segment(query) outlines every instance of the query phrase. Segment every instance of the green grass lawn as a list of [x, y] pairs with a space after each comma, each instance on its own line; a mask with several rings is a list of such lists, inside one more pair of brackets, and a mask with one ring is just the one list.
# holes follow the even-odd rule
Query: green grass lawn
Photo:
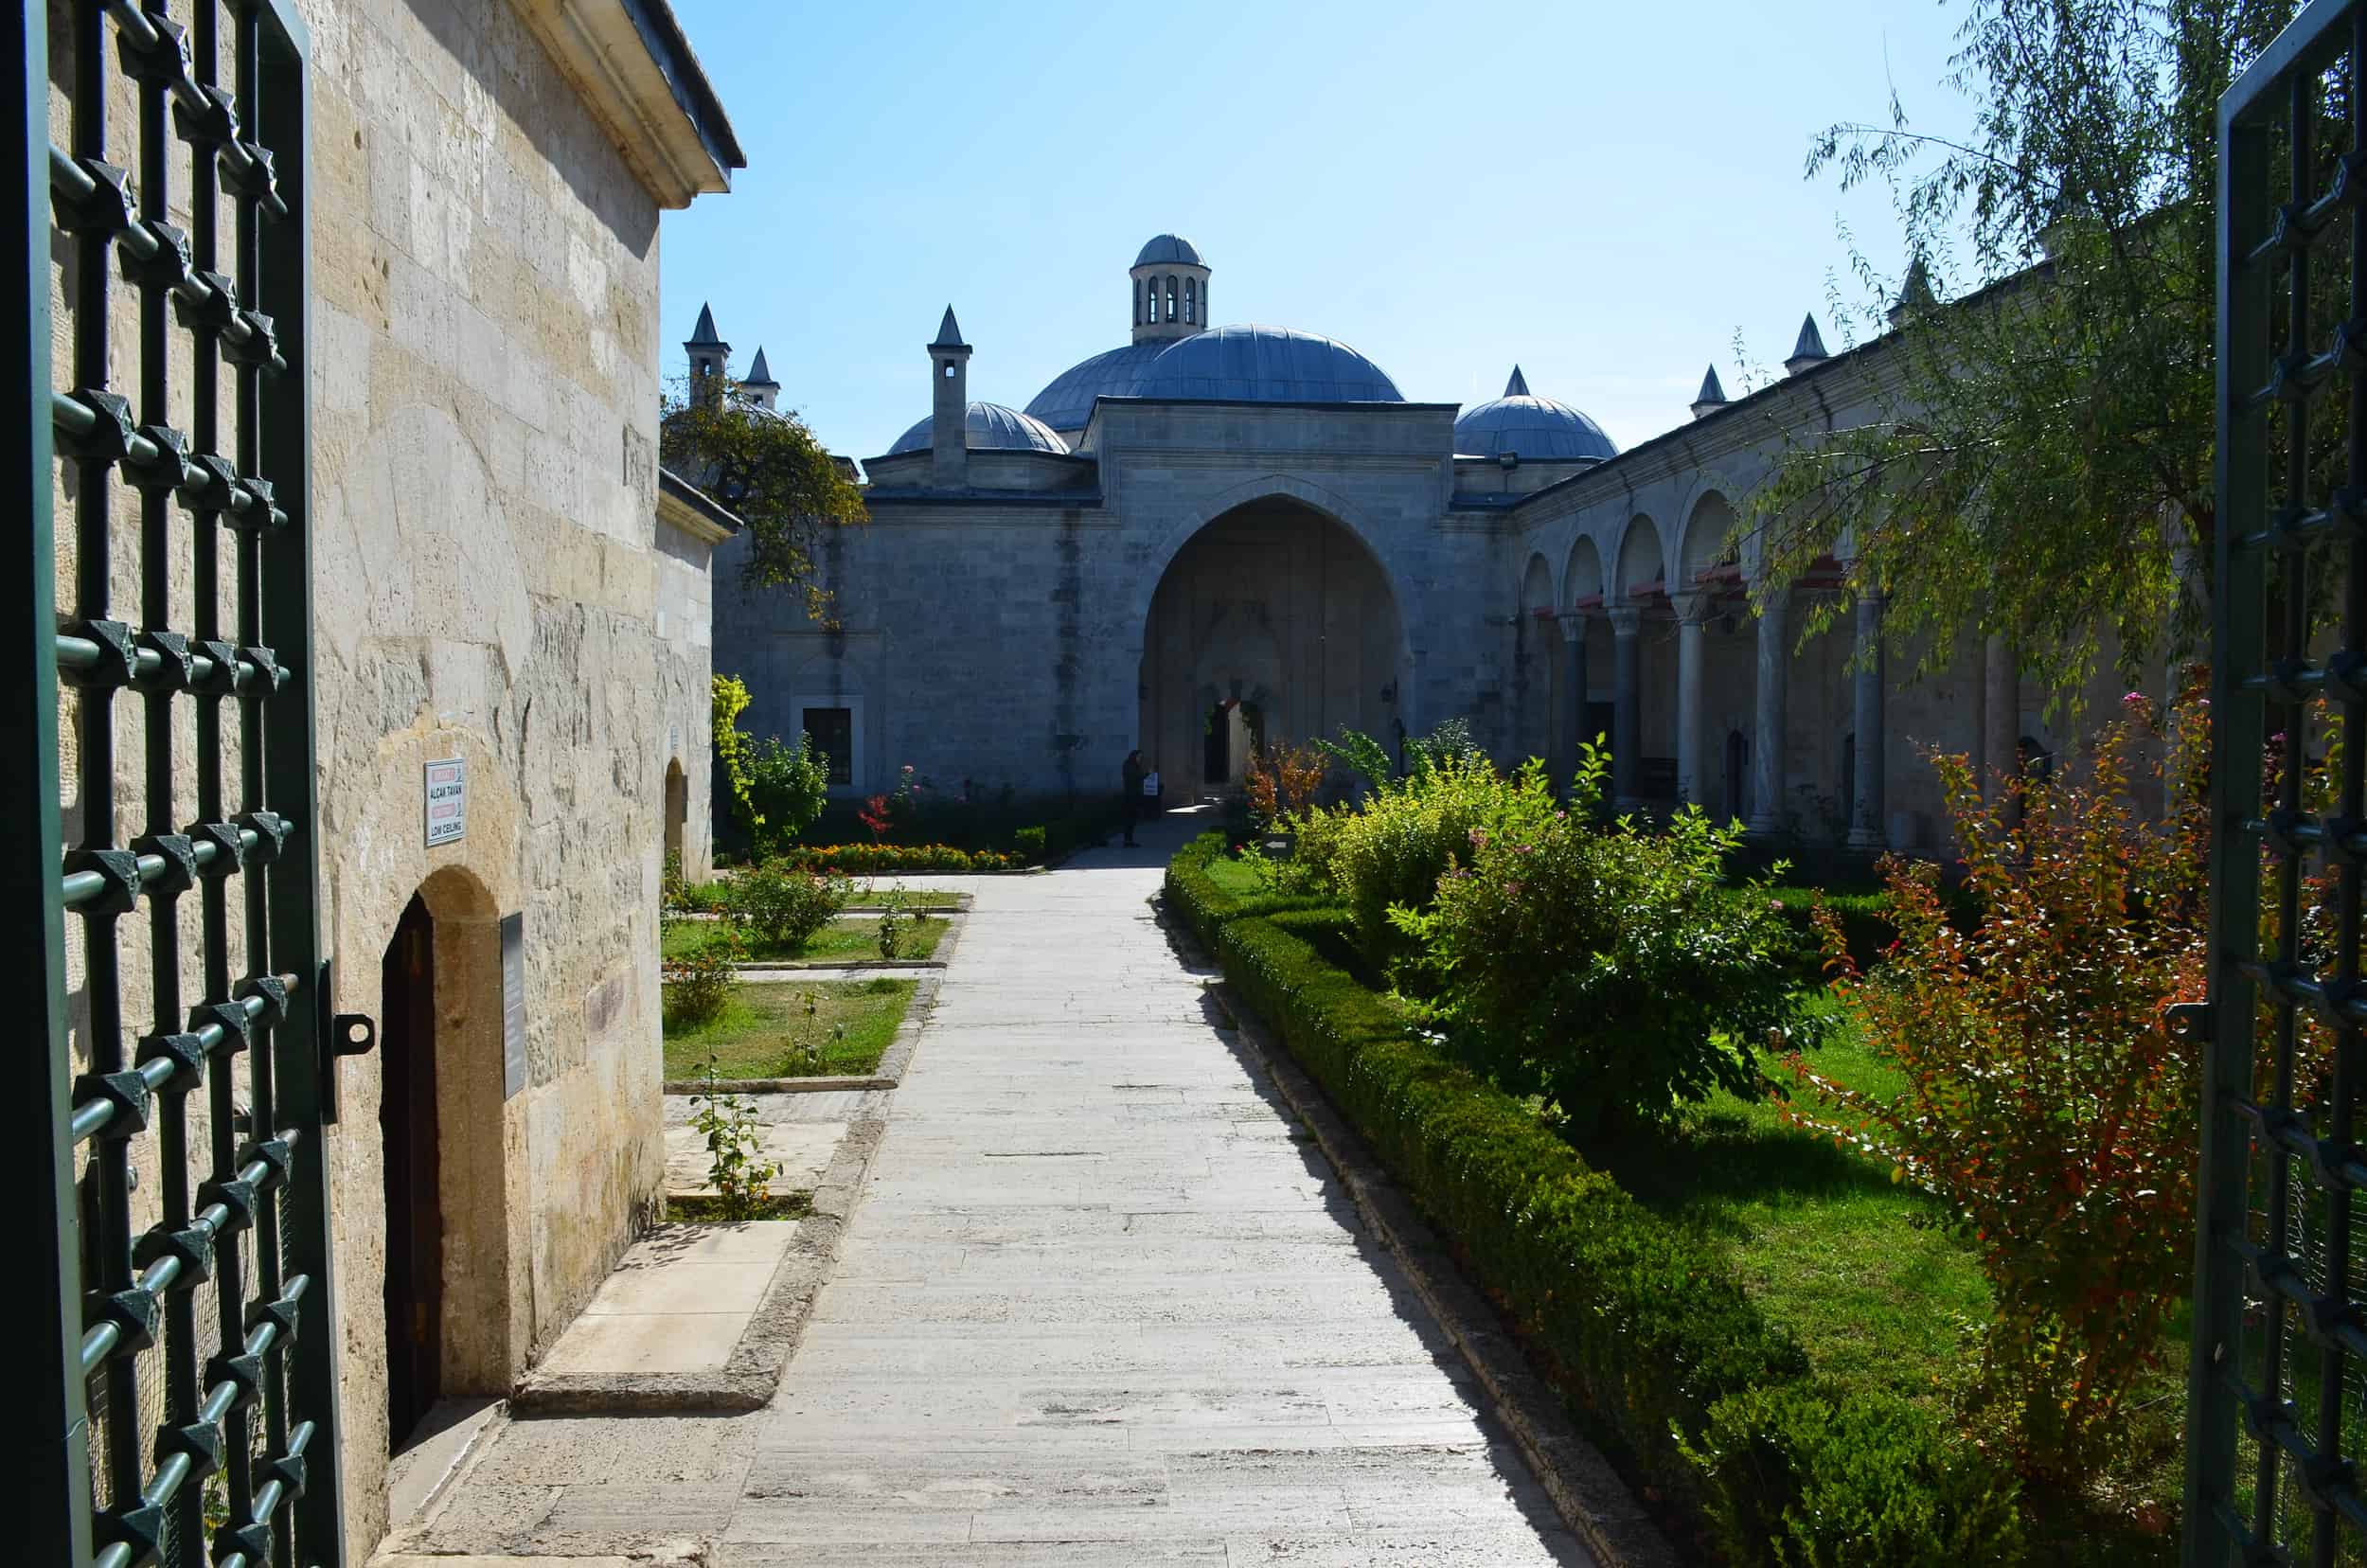
[[[766, 942], [752, 932], [744, 932], [747, 958], [753, 962], [799, 963], [847, 963], [878, 960], [877, 917], [851, 917], [835, 919], [804, 946], [792, 949]], [[721, 922], [679, 921], [667, 924], [662, 934], [662, 956], [668, 959], [686, 957], [716, 935]], [[897, 958], [905, 960], [929, 958], [950, 925], [944, 918], [927, 917], [909, 921], [898, 944]]]
[[[1744, 1101], [1722, 1092], [1672, 1123], [1584, 1153], [1645, 1203], [1724, 1250], [1753, 1300], [1803, 1344], [1819, 1371], [1845, 1384], [1884, 1388], [1946, 1409], [1969, 1386], [1979, 1358], [1972, 1330], [1988, 1319], [1990, 1292], [1968, 1247], [1934, 1225], [1935, 1201], [1914, 1186], [1894, 1183], [1887, 1167], [1786, 1121], [1782, 1100]], [[2128, 1452], [2077, 1499], [2035, 1500], [2029, 1515], [2038, 1562], [2135, 1564], [2174, 1561], [2175, 1541], [2159, 1533], [2178, 1506], [2186, 1328], [2181, 1319], [2164, 1341], [2162, 1365], [2147, 1375], [2124, 1423], [2131, 1437]], [[1900, 1074], [1850, 1027], [1808, 1058], [1819, 1074], [1853, 1089], [1877, 1094], [1904, 1088]], [[1778, 1083], [1789, 1084], [1789, 1073], [1769, 1061]]]
[[[665, 1077], [671, 1080], [703, 1075], [710, 1048], [724, 1078], [749, 1078], [869, 1074], [875, 1070], [904, 1017], [915, 990], [914, 981], [877, 977], [859, 981], [742, 984], [721, 1016], [704, 1025], [685, 1027], [668, 1019], [664, 1029]], [[844, 1038], [832, 1039], [834, 1028], [844, 1025]], [[814, 1012], [807, 1012], [807, 997], [813, 998]], [[809, 1043], [819, 1048], [810, 1057]]]

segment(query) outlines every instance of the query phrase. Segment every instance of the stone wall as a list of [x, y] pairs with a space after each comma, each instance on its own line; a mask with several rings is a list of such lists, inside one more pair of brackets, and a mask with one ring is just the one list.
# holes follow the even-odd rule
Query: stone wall
[[[663, 1169], [654, 903], [668, 725], [683, 725], [697, 650], [671, 647], [660, 615], [696, 615], [681, 565], [654, 547], [658, 207], [512, 7], [477, 0], [305, 0], [312, 33], [316, 612], [324, 892], [341, 1009], [379, 1014], [381, 956], [408, 900], [421, 890], [436, 922], [439, 1092], [455, 1111], [443, 1127], [447, 1393], [500, 1393], [558, 1337], [657, 1202]], [[377, 1058], [344, 1064], [345, 1118], [334, 1138], [350, 1541], [362, 1551], [384, 1530], [383, 1223]], [[503, 1098], [497, 919], [524, 913], [526, 1080]], [[421, 846], [421, 766], [448, 756], [469, 763], [468, 836], [433, 851]]]

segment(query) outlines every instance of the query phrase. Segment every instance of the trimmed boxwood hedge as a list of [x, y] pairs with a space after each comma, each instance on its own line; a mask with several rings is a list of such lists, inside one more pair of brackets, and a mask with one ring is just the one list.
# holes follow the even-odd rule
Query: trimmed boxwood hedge
[[1759, 1311], [1716, 1252], [1646, 1208], [1544, 1127], [1532, 1113], [1410, 1031], [1390, 1004], [1322, 954], [1346, 922], [1345, 912], [1305, 899], [1238, 899], [1216, 885], [1205, 869], [1224, 846], [1213, 833], [1187, 846], [1168, 867], [1167, 902], [1216, 953], [1229, 982], [1327, 1093], [1522, 1330], [1542, 1371], [1621, 1467], [1733, 1564], [1927, 1565], [1949, 1568], [2016, 1560], [2020, 1541], [2012, 1485], [1924, 1409], [1903, 1399], [1839, 1388], [1816, 1377], [1797, 1341]]

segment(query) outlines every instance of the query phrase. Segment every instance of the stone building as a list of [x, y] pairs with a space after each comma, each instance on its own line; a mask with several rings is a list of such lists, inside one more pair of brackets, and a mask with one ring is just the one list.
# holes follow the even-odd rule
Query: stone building
[[[313, 1454], [314, 1492], [342, 1497], [345, 1541], [357, 1562], [387, 1530], [390, 1463], [439, 1400], [505, 1395], [565, 1328], [663, 1201], [663, 1115], [657, 920], [664, 854], [703, 869], [707, 847], [709, 553], [735, 526], [729, 512], [658, 469], [660, 215], [728, 186], [742, 159], [724, 112], [664, 0], [299, 0], [268, 8], [273, 45], [303, 67], [277, 103], [309, 102], [309, 144], [280, 143], [280, 188], [300, 193], [309, 285], [276, 330], [298, 393], [279, 395], [310, 479], [276, 501], [310, 530], [310, 647], [293, 674], [314, 725], [313, 812], [293, 842], [318, 864], [318, 954], [334, 962], [330, 1013], [378, 1020], [377, 1048], [328, 1070], [343, 1114], [322, 1128], [329, 1256], [308, 1304], [333, 1287], [335, 1320], [305, 1337], [330, 1345], [343, 1442]], [[194, 210], [189, 152], [129, 72], [176, 72], [184, 137], [229, 67], [240, 5], [174, 0], [200, 51], [140, 10], [51, 3], [48, 38], [51, 138], [85, 182], [131, 168], [171, 204], [149, 215], [213, 251], [215, 214]], [[195, 321], [93, 241], [61, 239], [47, 277], [51, 385], [78, 399], [114, 380], [148, 426], [196, 430], [198, 446], [269, 465], [275, 432], [242, 427], [244, 402], [191, 391], [191, 354], [270, 336], [233, 313], [194, 349]], [[98, 610], [149, 628], [232, 623], [235, 569], [213, 565], [211, 514], [197, 532], [197, 577], [151, 559], [193, 536], [178, 511], [146, 537], [132, 477], [78, 456], [59, 464], [61, 620]], [[70, 923], [60, 971], [75, 1062], [125, 1058], [125, 1036], [228, 983], [200, 971], [196, 896], [184, 904], [178, 975], [146, 920]], [[125, 833], [106, 794], [158, 801], [175, 828], [205, 790], [187, 729], [161, 773], [143, 751], [140, 692], [60, 694], [64, 845], [85, 857]], [[126, 1219], [100, 1217], [107, 1236], [151, 1223], [176, 1188], [135, 1179]], [[215, 1063], [240, 1107], [272, 1092], [251, 1056]], [[234, 899], [227, 973], [247, 975], [263, 917], [249, 900], [240, 952]], [[222, 704], [232, 780], [254, 704]], [[194, 1150], [234, 1100], [190, 1096]], [[131, 1144], [133, 1177], [165, 1162], [151, 1132]], [[112, 784], [75, 746], [113, 744]], [[224, 217], [220, 266], [245, 273]]]
[[1731, 401], [1709, 374], [1691, 423], [1623, 453], [1576, 406], [1532, 391], [1516, 366], [1502, 397], [1475, 406], [1409, 400], [1377, 364], [1341, 342], [1284, 327], [1212, 325], [1209, 262], [1188, 240], [1159, 235], [1129, 268], [1130, 341], [1066, 370], [1020, 408], [970, 398], [971, 355], [952, 308], [921, 352], [932, 391], [927, 414], [865, 467], [870, 525], [834, 540], [828, 576], [841, 626], [825, 632], [781, 599], [718, 590], [717, 659], [750, 684], [752, 730], [815, 734], [845, 793], [877, 792], [907, 762], [931, 778], [1051, 793], [1112, 790], [1123, 755], [1141, 745], [1173, 803], [1239, 780], [1249, 745], [1359, 729], [1390, 742], [1462, 717], [1501, 758], [1538, 755], [1566, 772], [1581, 737], [1611, 737], [1622, 803], [1695, 801], [1767, 834], [1869, 847], [1935, 846], [1941, 803], [1923, 748], [1969, 751], [1992, 765], [2054, 748], [2036, 690], [2024, 690], [1999, 648], [1965, 647], [1940, 676], [1903, 686], [1851, 653], [1878, 640], [1879, 603], [1860, 603], [1853, 626], [1795, 648], [1806, 603], [1839, 578], [1812, 576], [1760, 615], [1749, 604], [1756, 562], [1728, 554], [1729, 526], [1793, 434], [1866, 418], [1880, 388], [1886, 340], [1829, 356], [1810, 317], [1779, 382]]

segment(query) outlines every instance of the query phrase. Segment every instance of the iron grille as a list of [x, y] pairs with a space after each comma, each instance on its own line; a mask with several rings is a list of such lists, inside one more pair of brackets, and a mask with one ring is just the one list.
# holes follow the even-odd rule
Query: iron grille
[[306, 35], [288, 0], [54, 0], [20, 7], [21, 54], [10, 95], [24, 155], [7, 220], [21, 297], [0, 327], [26, 394], [0, 470], [26, 486], [7, 511], [28, 522], [9, 567], [21, 644], [0, 726], [12, 739], [5, 869], [11, 906], [33, 917], [19, 951], [41, 955], [34, 1038], [19, 1046], [24, 1190], [39, 1195], [39, 1329], [29, 1562], [289, 1568], [343, 1561], [325, 1158], [324, 975], [317, 961], [306, 401]]
[[2353, 1196], [2367, 1181], [2357, 1128], [2367, 1002], [2359, 942], [2367, 852], [2367, 303], [2358, 263], [2367, 253], [2367, 4], [2317, 0], [2221, 99], [2219, 117], [2217, 520], [2213, 638], [2213, 857], [2210, 999], [2194, 1022], [2208, 1032], [2186, 1485], [2185, 1560], [2196, 1567], [2367, 1561], [2367, 1506], [2355, 1467], [2367, 1434], [2367, 1260]]

